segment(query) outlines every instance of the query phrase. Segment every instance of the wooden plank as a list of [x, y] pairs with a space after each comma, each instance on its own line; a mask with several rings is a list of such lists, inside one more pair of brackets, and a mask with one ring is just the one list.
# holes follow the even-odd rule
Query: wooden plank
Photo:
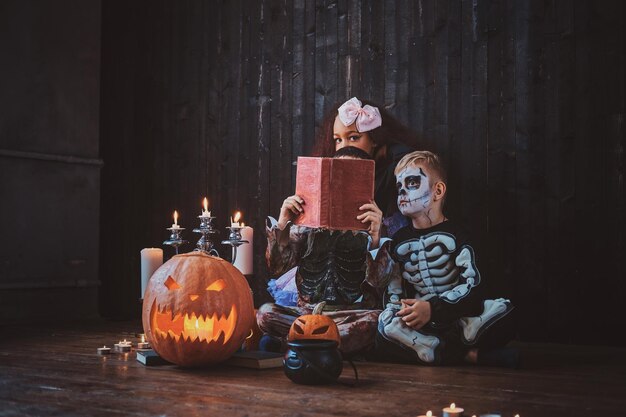
[[270, 158], [269, 169], [270, 180], [269, 191], [269, 205], [268, 212], [278, 216], [283, 199], [293, 194], [291, 162], [292, 149], [290, 136], [292, 115], [290, 103], [291, 99], [292, 72], [291, 49], [292, 15], [289, 2], [285, 1], [279, 6], [274, 5], [271, 9], [270, 26], [276, 29], [271, 31], [270, 47], [271, 85], [270, 94], [272, 98], [270, 106], [271, 120]]
[[385, 2], [381, 2], [373, 0], [366, 0], [361, 3], [362, 30], [361, 49], [367, 54], [361, 59], [362, 70], [361, 81], [362, 85], [360, 93], [364, 98], [380, 103], [384, 100], [384, 62], [385, 58], [384, 49], [384, 19], [380, 18], [384, 15]]
[[398, 30], [396, 26], [396, 15], [399, 12], [396, 7], [396, 2], [386, 2], [384, 5], [384, 15], [380, 16], [384, 19], [384, 53], [384, 69], [383, 73], [384, 77], [384, 93], [381, 101], [385, 108], [393, 113], [397, 105], [396, 95], [397, 91], [399, 64], [399, 54], [398, 52], [399, 38]]
[[427, 41], [424, 36], [424, 26], [423, 3], [421, 0], [414, 8], [411, 14], [411, 31], [409, 37], [409, 66], [411, 69], [409, 76], [409, 88], [411, 92], [408, 98], [407, 106], [409, 109], [409, 125], [418, 132], [420, 133], [423, 139], [423, 149], [430, 149], [429, 145], [429, 140], [426, 136], [424, 127], [425, 103], [425, 50]]
[[318, 0], [316, 3], [316, 26], [315, 49], [315, 116], [316, 126], [319, 126], [326, 114], [337, 100], [337, 80], [338, 76], [337, 57], [337, 40], [338, 34], [337, 21], [337, 7], [336, 0]]
[[515, 37], [514, 24], [516, 17], [514, 3], [510, 1], [491, 2], [488, 20], [489, 35], [488, 52], [489, 77], [488, 88], [488, 110], [489, 114], [488, 137], [488, 186], [489, 194], [488, 245], [487, 258], [483, 260], [489, 279], [488, 284], [492, 295], [510, 297], [515, 275], [513, 252], [517, 244], [516, 234], [510, 228], [515, 221], [511, 213], [515, 213], [516, 208], [515, 187], [515, 81], [516, 77], [515, 56], [518, 42], [524, 42]]

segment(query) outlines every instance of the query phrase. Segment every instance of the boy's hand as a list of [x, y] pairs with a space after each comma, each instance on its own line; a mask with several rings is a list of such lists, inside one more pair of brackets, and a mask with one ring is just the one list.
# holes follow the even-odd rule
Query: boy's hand
[[410, 299], [402, 299], [401, 301], [403, 308], [396, 313], [396, 315], [401, 317], [405, 324], [415, 330], [418, 330], [428, 323], [431, 317], [431, 307], [429, 302], [420, 300]]
[[302, 213], [304, 210], [302, 206], [306, 203], [304, 201], [299, 195], [293, 195], [286, 198], [283, 202], [280, 213], [278, 221], [278, 227], [282, 230], [286, 225], [290, 221]]
[[373, 200], [371, 202], [363, 205], [358, 209], [364, 212], [356, 217], [363, 223], [370, 222], [370, 225], [368, 231], [372, 239], [372, 244], [370, 249], [374, 249], [379, 246], [380, 236], [380, 232], [382, 221], [382, 212]]

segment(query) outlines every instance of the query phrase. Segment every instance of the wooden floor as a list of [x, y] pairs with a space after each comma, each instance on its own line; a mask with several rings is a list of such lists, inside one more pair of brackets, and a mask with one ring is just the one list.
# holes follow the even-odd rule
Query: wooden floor
[[[98, 356], [95, 348], [126, 338], [141, 330], [139, 323], [96, 322], [56, 328], [42, 327], [0, 328], [0, 416], [78, 416], [101, 415], [152, 416], [397, 416], [413, 417], [432, 409], [434, 415], [441, 416], [441, 409], [452, 402], [465, 408], [465, 417], [496, 412], [506, 417], [519, 413], [521, 417], [626, 416], [626, 349], [577, 347], [554, 345], [520, 345], [525, 366], [519, 370], [471, 367], [434, 368], [359, 362], [360, 385], [356, 387], [336, 386], [310, 387], [295, 385], [284, 376], [281, 369], [255, 370], [223, 366], [198, 370], [186, 370], [173, 366], [145, 367], [135, 360], [135, 353]], [[350, 380], [351, 369], [346, 365], [342, 379]]]

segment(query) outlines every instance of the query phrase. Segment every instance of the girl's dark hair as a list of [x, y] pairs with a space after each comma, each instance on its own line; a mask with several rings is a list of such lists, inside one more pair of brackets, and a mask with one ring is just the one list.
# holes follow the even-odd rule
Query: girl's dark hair
[[365, 151], [359, 148], [352, 146], [347, 146], [340, 149], [333, 154], [333, 158], [350, 157], [359, 159], [372, 160], [373, 158]]
[[[418, 147], [418, 138], [416, 133], [404, 125], [381, 106], [368, 100], [360, 99], [363, 105], [370, 105], [378, 108], [380, 112], [382, 120], [382, 126], [367, 132], [376, 145], [373, 157], [376, 163], [376, 169], [378, 170], [386, 166], [389, 162], [387, 151], [388, 146], [394, 144], [403, 144], [413, 149]], [[322, 125], [318, 131], [315, 140], [313, 155], [320, 157], [330, 157], [334, 155], [335, 151], [335, 146], [333, 136], [333, 130], [334, 124], [339, 108], [343, 103], [336, 103], [326, 115], [323, 120]]]

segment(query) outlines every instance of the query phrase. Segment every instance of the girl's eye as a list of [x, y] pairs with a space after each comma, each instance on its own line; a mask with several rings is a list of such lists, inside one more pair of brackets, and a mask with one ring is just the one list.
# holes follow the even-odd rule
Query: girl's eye
[[340, 138], [334, 138], [334, 142], [337, 144], [341, 143], [342, 139]]
[[356, 141], [360, 139], [360, 136], [351, 136], [349, 139], [352, 141]]

